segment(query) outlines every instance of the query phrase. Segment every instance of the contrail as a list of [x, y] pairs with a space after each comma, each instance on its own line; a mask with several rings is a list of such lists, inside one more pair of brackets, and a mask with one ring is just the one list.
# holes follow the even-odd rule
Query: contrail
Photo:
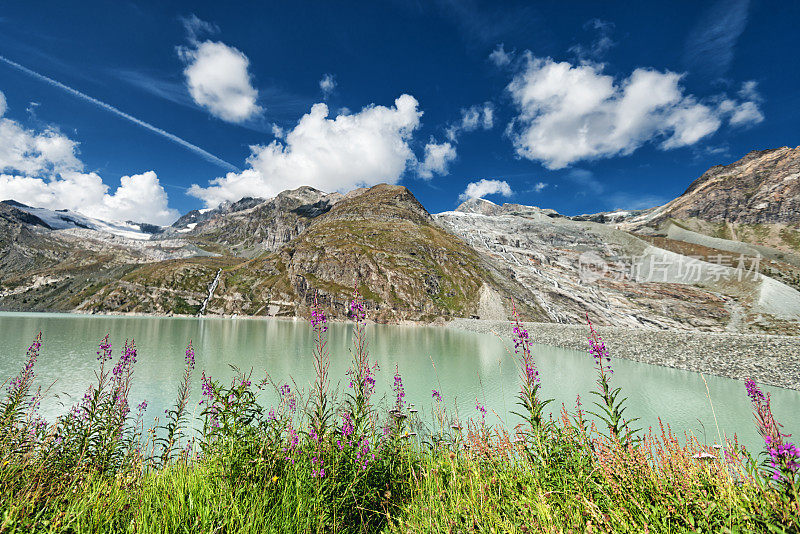
[[111, 105], [90, 96], [53, 79], [38, 73], [0, 55], [1, 61], [26, 74], [67, 92], [131, 122], [164, 137], [177, 144], [199, 155], [208, 161], [230, 171], [238, 172], [239, 168], [228, 162], [177, 136], [130, 115]]

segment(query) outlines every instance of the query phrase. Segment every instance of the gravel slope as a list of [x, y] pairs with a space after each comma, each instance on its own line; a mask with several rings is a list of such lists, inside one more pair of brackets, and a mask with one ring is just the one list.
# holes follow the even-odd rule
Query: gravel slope
[[[693, 332], [673, 330], [656, 330], [603, 326], [599, 330], [612, 356], [653, 364], [716, 375], [743, 381], [750, 377], [760, 383], [800, 390], [800, 337], [767, 335]], [[587, 334], [589, 329], [582, 325], [570, 325], [550, 323], [524, 323], [532, 340], [538, 343], [580, 350], [588, 350]], [[512, 334], [509, 321], [490, 321], [467, 319], [453, 319], [447, 327], [483, 333], [496, 333], [509, 339]]]

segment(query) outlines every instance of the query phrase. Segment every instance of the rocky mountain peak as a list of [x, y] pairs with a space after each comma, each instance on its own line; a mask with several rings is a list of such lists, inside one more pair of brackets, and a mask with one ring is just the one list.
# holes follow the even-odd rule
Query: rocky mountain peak
[[472, 198], [460, 204], [454, 211], [465, 213], [473, 213], [485, 215], [497, 215], [502, 211], [500, 206], [490, 201], [480, 198]]
[[334, 205], [325, 219], [369, 219], [383, 221], [401, 219], [408, 219], [420, 223], [432, 223], [433, 219], [429, 213], [406, 187], [386, 184], [378, 184], [353, 196], [347, 195]]
[[731, 164], [711, 167], [689, 186], [684, 194], [653, 212], [654, 220], [659, 221], [669, 218], [686, 219], [695, 217], [709, 221], [756, 224], [765, 223], [800, 223], [800, 148], [783, 147], [776, 149], [752, 151], [739, 160]]

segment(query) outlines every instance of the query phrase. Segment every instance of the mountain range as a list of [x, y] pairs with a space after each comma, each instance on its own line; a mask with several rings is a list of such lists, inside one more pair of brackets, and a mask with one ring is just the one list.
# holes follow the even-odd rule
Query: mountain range
[[344, 318], [354, 286], [364, 295], [370, 318], [381, 322], [446, 320], [451, 317], [508, 318], [513, 301], [526, 320], [567, 323], [584, 322], [586, 312], [599, 324], [743, 332], [799, 333], [800, 316], [800, 148], [785, 148], [751, 152], [732, 165], [711, 167], [672, 202], [648, 210], [612, 212], [568, 217], [549, 209], [471, 199], [449, 212], [430, 215], [406, 187], [383, 184], [346, 193], [325, 193], [307, 186], [281, 193], [271, 199], [247, 198], [212, 209], [191, 211], [166, 228], [137, 222], [111, 223], [68, 211], [52, 211], [12, 201], [0, 201], [0, 309], [16, 310], [204, 315], [305, 316], [315, 293], [334, 317]]

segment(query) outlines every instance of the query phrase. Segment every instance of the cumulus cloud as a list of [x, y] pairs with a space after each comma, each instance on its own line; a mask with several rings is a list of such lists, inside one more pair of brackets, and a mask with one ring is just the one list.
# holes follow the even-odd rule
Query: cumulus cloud
[[53, 209], [69, 209], [88, 216], [109, 221], [125, 221], [129, 220], [164, 225], [171, 224], [178, 216], [177, 211], [169, 208], [167, 195], [153, 170], [138, 175], [122, 176], [120, 184], [113, 193], [109, 193], [110, 189], [97, 173], [68, 172], [46, 179], [27, 176], [0, 174], [0, 199], [12, 199], [32, 206]]
[[183, 19], [189, 38], [190, 46], [178, 47], [178, 54], [186, 66], [184, 72], [187, 88], [193, 100], [219, 119], [234, 123], [241, 123], [259, 114], [264, 110], [257, 104], [258, 92], [252, 85], [248, 70], [249, 60], [246, 55], [237, 49], [220, 42], [206, 40], [201, 42], [197, 39], [200, 32], [217, 31], [216, 27], [204, 22], [193, 15], [188, 19]]
[[456, 157], [456, 149], [451, 143], [447, 142], [439, 144], [431, 142], [425, 145], [425, 152], [423, 161], [419, 165], [417, 171], [419, 176], [426, 180], [432, 178], [434, 174], [445, 175], [448, 173], [448, 166]]
[[513, 53], [506, 52], [504, 48], [504, 44], [500, 42], [496, 47], [489, 55], [489, 59], [493, 64], [499, 68], [510, 64], [513, 57]]
[[482, 198], [488, 195], [499, 194], [505, 197], [510, 197], [513, 193], [507, 181], [481, 179], [480, 181], [469, 183], [464, 191], [458, 198], [463, 201], [469, 199]]
[[337, 83], [334, 75], [330, 74], [325, 74], [319, 82], [319, 86], [322, 91], [325, 98], [328, 98], [332, 94], [336, 87]]
[[544, 182], [538, 182], [532, 187], [533, 192], [538, 193], [545, 189], [549, 184]]
[[[727, 117], [732, 120], [742, 103], [733, 101], [733, 108], [728, 108], [716, 103], [702, 102], [693, 96], [685, 94], [680, 84], [681, 75], [668, 71], [663, 72], [639, 67], [626, 78], [618, 81], [602, 72], [604, 66], [591, 63], [574, 64], [533, 57], [528, 51], [525, 64], [507, 87], [520, 113], [506, 129], [519, 156], [542, 162], [548, 169], [561, 169], [577, 161], [628, 155], [647, 142], [655, 142], [664, 150], [691, 145], [717, 131]], [[750, 99], [751, 104], [757, 109], [757, 103]]]
[[231, 173], [211, 181], [207, 188], [194, 184], [188, 192], [212, 207], [224, 201], [235, 201], [245, 196], [272, 197], [281, 191], [307, 185], [326, 191], [347, 191], [356, 187], [369, 186], [382, 182], [397, 183], [407, 167], [419, 165], [409, 143], [413, 133], [420, 125], [421, 112], [415, 97], [405, 94], [397, 98], [392, 107], [371, 105], [354, 114], [340, 114], [330, 119], [328, 106], [323, 103], [315, 104], [281, 140], [276, 140], [265, 146], [252, 146], [247, 169], [240, 173]]
[[[36, 207], [55, 209], [68, 209], [96, 218], [118, 221], [132, 220], [157, 224], [169, 224], [177, 218], [178, 213], [168, 207], [167, 195], [153, 171], [122, 177], [118, 188], [112, 193], [98, 174], [83, 172], [83, 164], [78, 157], [78, 144], [53, 128], [47, 128], [42, 133], [23, 128], [18, 122], [5, 118], [0, 118], [0, 200], [11, 199]], [[4, 95], [0, 91], [0, 102], [5, 103]]]
[[18, 122], [8, 119], [0, 119], [0, 172], [15, 172], [27, 175], [34, 175], [43, 173], [62, 172], [78, 170], [82, 168], [82, 164], [76, 156], [77, 144], [51, 127], [40, 134], [23, 128]]
[[446, 137], [454, 143], [461, 132], [469, 132], [474, 131], [480, 128], [487, 130], [492, 128], [494, 123], [494, 105], [490, 102], [486, 102], [481, 105], [474, 105], [468, 108], [461, 109], [461, 118], [458, 123], [450, 125], [446, 131]]

